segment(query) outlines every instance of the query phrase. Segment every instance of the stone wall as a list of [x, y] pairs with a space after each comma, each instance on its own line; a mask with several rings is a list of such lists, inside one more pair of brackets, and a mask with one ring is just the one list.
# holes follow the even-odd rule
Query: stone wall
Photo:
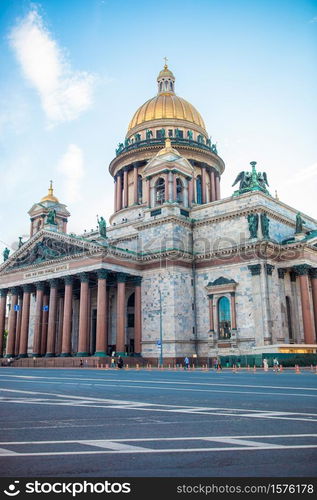
[[160, 337], [160, 291], [161, 293], [162, 327], [163, 347], [164, 357], [168, 357], [190, 355], [194, 354], [193, 331], [194, 323], [192, 273], [186, 269], [174, 267], [176, 268], [162, 269], [155, 271], [146, 271], [143, 276], [142, 285], [142, 328], [143, 336], [142, 355], [145, 357], [159, 357], [160, 353], [160, 349], [156, 344]]

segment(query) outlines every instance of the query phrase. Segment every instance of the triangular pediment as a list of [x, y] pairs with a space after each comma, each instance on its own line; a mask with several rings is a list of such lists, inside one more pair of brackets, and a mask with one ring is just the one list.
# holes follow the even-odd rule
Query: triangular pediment
[[63, 233], [57, 233], [46, 230], [41, 230], [10, 256], [0, 267], [0, 273], [14, 271], [24, 268], [45, 263], [67, 260], [88, 254], [97, 253], [101, 251], [105, 251], [105, 247], [97, 243], [93, 243], [83, 238], [67, 235]]
[[156, 156], [149, 161], [144, 170], [145, 175], [156, 173], [162, 170], [175, 170], [180, 172], [187, 176], [192, 176], [194, 172], [193, 168], [186, 158], [172, 152], [166, 152], [164, 155]]
[[236, 284], [235, 280], [226, 278], [226, 277], [221, 276], [212, 282], [209, 282], [207, 286], [209, 287], [211, 286], [215, 286], [231, 284]]

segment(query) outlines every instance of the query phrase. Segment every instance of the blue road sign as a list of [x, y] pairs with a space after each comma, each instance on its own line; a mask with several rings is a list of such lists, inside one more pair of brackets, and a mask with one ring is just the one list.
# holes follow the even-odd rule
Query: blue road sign
[[43, 311], [48, 311], [49, 310], [49, 306], [48, 305], [44, 305], [43, 307]]
[[15, 311], [19, 311], [20, 309], [20, 305], [15, 305], [14, 308]]
[[156, 345], [160, 347], [161, 346], [161, 342], [162, 341], [158, 340], [156, 341]]

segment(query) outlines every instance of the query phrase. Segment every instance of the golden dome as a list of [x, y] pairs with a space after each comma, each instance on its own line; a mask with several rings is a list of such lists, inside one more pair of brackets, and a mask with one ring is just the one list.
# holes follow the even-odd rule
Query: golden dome
[[51, 202], [59, 203], [59, 200], [53, 194], [52, 180], [51, 182], [50, 180], [50, 186], [48, 190], [48, 194], [42, 198], [40, 202], [50, 201]]
[[144, 103], [135, 113], [128, 127], [128, 134], [135, 127], [147, 122], [155, 120], [173, 119], [185, 121], [196, 124], [197, 125], [204, 130], [206, 130], [204, 122], [200, 114], [193, 105], [184, 99], [176, 95], [174, 90], [175, 78], [165, 62], [164, 68], [160, 72], [157, 78], [158, 86], [158, 94]]
[[162, 93], [147, 101], [136, 111], [129, 125], [128, 132], [136, 126], [148, 121], [163, 119], [175, 119], [184, 120], [196, 124], [205, 130], [205, 125], [200, 113], [196, 110], [194, 106], [184, 99], [175, 95], [174, 93], [169, 93]]

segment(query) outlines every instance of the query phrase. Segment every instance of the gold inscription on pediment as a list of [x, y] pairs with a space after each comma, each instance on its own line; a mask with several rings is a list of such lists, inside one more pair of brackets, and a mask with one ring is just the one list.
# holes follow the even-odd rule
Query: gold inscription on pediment
[[65, 265], [60, 265], [52, 267], [34, 271], [28, 272], [24, 274], [24, 278], [26, 279], [29, 278], [38, 277], [40, 276], [58, 272], [63, 271], [69, 269], [69, 265], [67, 264], [63, 264]]

